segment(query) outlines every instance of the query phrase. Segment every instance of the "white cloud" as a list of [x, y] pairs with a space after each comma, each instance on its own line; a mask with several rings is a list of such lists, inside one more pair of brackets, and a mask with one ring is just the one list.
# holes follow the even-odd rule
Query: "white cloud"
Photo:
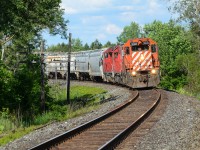
[[84, 12], [88, 12], [98, 10], [102, 8], [108, 7], [112, 5], [112, 0], [77, 0], [73, 1], [69, 0], [62, 0], [61, 7], [64, 8], [66, 13], [69, 14], [80, 13]]
[[116, 25], [114, 24], [109, 24], [105, 27], [107, 28], [105, 29], [107, 33], [112, 34], [120, 34], [122, 31], [122, 29]]
[[157, 0], [148, 0], [148, 4], [147, 8], [148, 6], [147, 13], [152, 14], [156, 14], [162, 11], [162, 10], [161, 6]]
[[140, 0], [132, 0], [134, 4], [136, 4], [142, 1]]
[[134, 10], [134, 7], [129, 5], [127, 6], [128, 5], [124, 6], [126, 5], [117, 7], [117, 9], [121, 10], [130, 11]]
[[68, 14], [74, 14], [78, 12], [78, 10], [71, 7], [64, 6], [60, 7], [66, 10], [64, 11]]
[[83, 24], [89, 24], [87, 23], [92, 24], [97, 24], [105, 22], [106, 20], [105, 16], [85, 16], [87, 17], [83, 17], [82, 16], [81, 21]]
[[127, 12], [122, 12], [120, 15], [120, 20], [128, 22], [127, 21], [129, 22], [134, 21], [136, 22], [137, 20], [137, 14], [134, 12], [129, 11]]
[[98, 33], [100, 34], [96, 35], [96, 39], [101, 40], [99, 41], [104, 40], [107, 38], [105, 34], [103, 33]]

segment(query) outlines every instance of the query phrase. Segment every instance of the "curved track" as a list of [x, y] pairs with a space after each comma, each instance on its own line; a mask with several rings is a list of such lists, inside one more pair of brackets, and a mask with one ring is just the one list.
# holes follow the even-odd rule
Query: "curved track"
[[112, 111], [98, 118], [80, 126], [54, 138], [35, 147], [31, 150], [40, 149], [60, 149], [58, 150], [65, 149], [75, 149], [73, 150], [82, 149], [112, 149], [116, 147], [120, 143], [135, 129], [142, 123], [155, 108], [159, 102], [161, 97], [160, 93], [156, 90], [140, 90], [137, 94], [133, 96], [133, 99], [118, 107]]

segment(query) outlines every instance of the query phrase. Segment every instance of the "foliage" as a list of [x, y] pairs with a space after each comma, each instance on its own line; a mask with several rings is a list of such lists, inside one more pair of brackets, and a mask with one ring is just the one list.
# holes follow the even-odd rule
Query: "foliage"
[[[102, 89], [98, 88], [91, 87], [79, 86], [72, 86], [70, 90], [70, 99], [72, 103], [79, 103], [79, 102], [83, 104], [82, 106], [86, 106], [84, 105], [91, 100], [95, 100], [95, 96], [100, 94], [104, 94], [106, 91]], [[63, 89], [58, 86], [54, 86], [54, 87], [50, 89], [51, 96], [54, 98], [53, 104], [52, 102], [51, 105], [52, 110], [57, 110], [57, 106], [65, 106], [66, 104], [66, 89]], [[58, 109], [60, 109], [59, 107]]]
[[9, 142], [10, 142], [27, 134], [36, 129], [36, 128], [35, 126], [31, 126], [27, 128], [19, 128], [17, 131], [13, 130], [9, 132], [3, 137], [0, 138], [0, 146], [2, 146], [8, 143]]
[[49, 47], [48, 47], [47, 51], [56, 52], [68, 52], [69, 48], [68, 49], [68, 44], [62, 43], [60, 44], [59, 42], [57, 45], [53, 45]]
[[112, 47], [116, 44], [114, 44], [109, 41], [106, 43], [105, 44], [103, 47], [106, 48]]
[[90, 48], [88, 44], [86, 43], [83, 48], [83, 50], [90, 50]]
[[185, 29], [179, 25], [176, 25], [174, 21], [173, 22], [172, 20], [167, 23], [163, 23], [159, 21], [155, 21], [151, 24], [147, 24], [144, 26], [144, 30], [147, 36], [154, 39], [158, 44], [159, 48], [159, 52], [161, 64], [161, 75], [162, 77], [161, 86], [170, 89], [175, 89], [180, 87], [186, 84], [186, 75], [182, 70], [178, 69], [178, 64], [176, 63], [176, 59], [178, 55], [187, 54], [192, 52], [192, 48], [191, 44], [187, 38], [186, 37], [188, 31], [185, 31]]
[[78, 38], [76, 39], [72, 39], [72, 51], [79, 51], [83, 50], [83, 46], [82, 41]]
[[[114, 46], [116, 44], [109, 42], [111, 41], [106, 42], [103, 46], [97, 39], [93, 42], [92, 42], [90, 46], [86, 43], [83, 45], [81, 40], [78, 38], [76, 39], [72, 39], [72, 44], [71, 51], [74, 52], [87, 50], [96, 49], [106, 48]], [[61, 45], [59, 42], [59, 44], [48, 47], [47, 51], [56, 52], [68, 52], [69, 48], [68, 49], [68, 44], [61, 43]]]
[[102, 47], [102, 45], [98, 40], [97, 38], [95, 41], [91, 43], [90, 47], [92, 50], [97, 49], [101, 49]]
[[14, 85], [16, 81], [15, 81], [13, 73], [7, 69], [5, 65], [0, 62], [0, 104], [1, 102], [0, 110], [2, 110], [4, 108], [8, 108], [13, 104], [13, 100], [16, 100], [17, 98], [18, 97], [14, 97], [17, 96], [14, 91], [15, 91], [14, 86]]
[[199, 0], [189, 0], [191, 1], [185, 0], [178, 0], [174, 1], [170, 0], [168, 1], [172, 1], [172, 4], [170, 8], [171, 11], [179, 14], [179, 21], [185, 21], [189, 22], [193, 29], [195, 29], [196, 30], [192, 30], [200, 36], [200, 5]]
[[27, 38], [27, 33], [31, 33], [33, 35], [37, 35], [41, 30], [46, 29], [48, 28], [52, 34], [60, 34], [64, 37], [66, 37], [66, 23], [67, 23], [62, 16], [64, 12], [60, 7], [61, 0], [41, 0], [43, 1], [38, 0], [34, 1], [30, 0], [22, 1], [8, 0], [1, 0], [0, 3], [0, 11], [1, 17], [0, 22], [1, 26], [0, 27], [0, 31], [3, 31], [4, 35], [8, 36], [15, 35], [15, 38], [18, 39], [23, 37], [24, 39]]
[[200, 89], [200, 63], [199, 56], [194, 53], [190, 54], [188, 54], [180, 55], [178, 56], [176, 62], [177, 60], [177, 64], [181, 67], [179, 68], [182, 69], [187, 75], [187, 79], [188, 83], [186, 87], [186, 89], [190, 92], [195, 93], [199, 93]]
[[[40, 84], [41, 78], [40, 66], [39, 62], [38, 57], [30, 54], [25, 63], [20, 66], [18, 70], [16, 70], [14, 74], [10, 71], [9, 71], [4, 67], [0, 67], [1, 75], [0, 73], [1, 78], [0, 82], [1, 90], [0, 100], [1, 104], [0, 108], [1, 110], [4, 108], [9, 108], [10, 112], [13, 113], [20, 114], [16, 117], [21, 117], [23, 114], [23, 117], [28, 117], [32, 118], [37, 114], [41, 112], [40, 105], [40, 96], [41, 88]], [[30, 63], [33, 59], [34, 60], [39, 63], [34, 64]], [[49, 96], [47, 95], [46, 96], [46, 101], [50, 100]], [[48, 87], [46, 86], [45, 90], [48, 95]]]
[[[61, 0], [41, 0], [43, 1], [37, 0], [34, 1], [30, 0], [23, 1], [9, 0], [0, 0], [0, 12], [1, 16], [0, 23], [0, 36], [1, 40], [0, 45], [4, 45], [5, 51], [5, 59], [0, 64], [0, 86], [1, 90], [0, 99], [1, 104], [0, 109], [7, 108], [9, 109], [11, 114], [17, 114], [17, 119], [20, 116], [33, 118], [33, 116], [41, 112], [40, 105], [40, 89], [41, 75], [39, 59], [32, 55], [31, 54], [31, 50], [39, 46], [39, 41], [41, 38], [41, 33], [44, 29], [48, 29], [51, 34], [60, 34], [63, 38], [67, 38], [66, 32], [67, 30], [67, 21], [64, 20], [63, 15], [64, 11], [60, 7]], [[48, 88], [46, 85], [46, 101], [50, 100], [48, 96]], [[10, 42], [5, 43], [5, 41], [10, 38]], [[33, 64], [32, 62], [34, 59], [37, 63]]]
[[[97, 109], [100, 99], [100, 95], [104, 95], [106, 91], [102, 89], [98, 88], [90, 87], [77, 86], [73, 86], [71, 89], [71, 100], [73, 104], [77, 103], [74, 101], [79, 101], [79, 102], [84, 99], [88, 100], [84, 106], [80, 106], [77, 110], [74, 104], [71, 107], [65, 103], [66, 95], [66, 89], [56, 85], [57, 86], [52, 86], [50, 90], [51, 95], [54, 96], [54, 99], [51, 103], [50, 109], [44, 113], [36, 115], [35, 116], [33, 120], [24, 120], [27, 122], [22, 122], [21, 128], [11, 128], [9, 129], [15, 131], [13, 132], [6, 132], [7, 134], [4, 136], [0, 138], [0, 145], [3, 145], [32, 131], [44, 124], [57, 120], [64, 120], [78, 116], [93, 110]], [[5, 127], [6, 128], [12, 124], [10, 113], [8, 109], [4, 109], [1, 114], [0, 119], [0, 121], [7, 118], [7, 123], [3, 124], [0, 122], [0, 129], [2, 128], [3, 133], [5, 133]], [[59, 94], [55, 96], [55, 93]], [[26, 127], [29, 126], [31, 127]]]
[[117, 37], [118, 42], [123, 43], [127, 42], [128, 39], [131, 39], [139, 37], [139, 36], [141, 33], [140, 34], [140, 29], [139, 24], [138, 24], [135, 22], [130, 22], [132, 23], [128, 26], [125, 26], [122, 33]]
[[183, 55], [178, 57], [177, 61], [182, 69], [184, 70], [187, 75], [187, 80], [188, 84], [187, 84], [186, 88], [190, 93], [197, 94], [198, 96], [199, 90], [199, 83], [200, 77], [199, 75], [200, 69], [199, 65], [200, 51], [200, 5], [199, 0], [189, 0], [191, 1], [183, 0], [177, 0], [173, 1], [171, 0], [167, 0], [173, 4], [169, 7], [171, 12], [176, 13], [177, 13], [178, 19], [176, 20], [183, 22], [185, 23], [183, 24], [189, 23], [189, 28], [190, 32], [191, 33], [184, 37], [187, 38], [189, 42], [190, 41], [193, 50], [191, 54], [189, 55]]

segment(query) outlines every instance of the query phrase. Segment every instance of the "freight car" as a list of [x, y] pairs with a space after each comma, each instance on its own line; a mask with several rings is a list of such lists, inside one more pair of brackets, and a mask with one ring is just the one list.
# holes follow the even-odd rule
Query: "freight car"
[[[66, 79], [66, 75], [67, 67], [68, 57], [67, 53], [62, 52], [62, 53], [60, 52], [58, 53], [50, 53], [45, 56], [45, 72], [48, 77], [48, 78], [53, 79], [57, 77], [59, 79], [64, 79], [62, 78]], [[71, 79], [76, 79], [74, 63], [75, 57], [72, 53], [71, 58], [71, 63], [70, 61], [71, 66], [71, 70], [70, 68], [71, 72], [70, 73]]]
[[61, 55], [48, 55], [45, 59], [46, 68], [45, 70], [47, 71], [45, 71], [49, 79], [50, 77], [51, 79], [56, 77], [61, 79], [62, 78], [63, 78], [66, 68], [66, 63], [64, 63], [65, 58], [66, 59], [65, 57], [67, 56]]
[[99, 49], [95, 50], [91, 50], [85, 51], [74, 53], [73, 53], [75, 57], [75, 73], [77, 77], [77, 79], [82, 80], [91, 80], [95, 81], [102, 80], [102, 68], [101, 64], [102, 52], [105, 50], [103, 49]]
[[[77, 52], [73, 52], [71, 53], [70, 72], [70, 79], [87, 80], [99, 81], [102, 80], [102, 65], [101, 67], [102, 59], [102, 52], [106, 49], [97, 49], [95, 50], [90, 50]], [[55, 53], [47, 56], [45, 60], [46, 66], [46, 74], [47, 74], [49, 78], [55, 78], [55, 76], [56, 74], [58, 78], [62, 78], [66, 79], [67, 69], [68, 56], [67, 53]]]

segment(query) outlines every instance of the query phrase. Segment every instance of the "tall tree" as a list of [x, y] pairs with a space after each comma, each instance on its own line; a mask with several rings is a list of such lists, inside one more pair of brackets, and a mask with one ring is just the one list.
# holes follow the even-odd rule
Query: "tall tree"
[[168, 0], [173, 2], [173, 3], [170, 8], [171, 11], [174, 12], [178, 13], [179, 15], [179, 20], [183, 20], [188, 22], [192, 25], [195, 30], [195, 31], [200, 37], [200, 1], [198, 0], [178, 0], [174, 1], [170, 0]]
[[5, 62], [12, 62], [6, 64], [13, 64], [12, 61], [16, 60], [16, 53], [21, 54], [21, 50], [23, 52], [30, 50], [31, 45], [35, 47], [40, 47], [40, 42], [42, 38], [41, 33], [44, 29], [48, 29], [51, 34], [60, 34], [63, 38], [67, 38], [66, 32], [67, 30], [67, 21], [64, 20], [63, 15], [64, 11], [60, 7], [61, 0], [51, 0], [53, 1], [45, 0], [34, 0], [36, 1], [28, 0], [23, 0], [19, 1], [13, 0], [0, 0], [0, 15], [1, 13], [0, 22], [1, 26], [0, 27], [0, 32], [3, 36], [0, 40], [0, 45], [8, 46], [4, 44], [5, 40], [12, 38], [12, 42], [9, 48], [5, 48], [5, 55], [7, 55]]
[[93, 43], [92, 41], [90, 48], [93, 49], [98, 49], [102, 48], [102, 45], [98, 40], [97, 38]]
[[82, 41], [78, 38], [76, 39], [72, 39], [72, 51], [79, 51], [83, 50], [83, 46]]
[[189, 55], [183, 55], [178, 57], [178, 61], [181, 68], [185, 68], [184, 69], [187, 74], [188, 87], [190, 87], [186, 89], [195, 93], [200, 90], [199, 84], [200, 82], [200, 56], [200, 1], [198, 0], [167, 0], [171, 2], [170, 10], [174, 13], [174, 12], [178, 14], [178, 21], [184, 21], [184, 23], [189, 23], [189, 30], [192, 32], [186, 38], [190, 41], [193, 51], [194, 52]]
[[88, 44], [86, 43], [83, 48], [83, 50], [89, 50], [90, 48]]
[[178, 55], [187, 54], [192, 52], [192, 49], [191, 44], [186, 37], [187, 33], [188, 32], [184, 30], [184, 28], [179, 25], [176, 25], [174, 21], [172, 21], [172, 20], [167, 23], [163, 23], [159, 21], [155, 21], [151, 24], [147, 24], [144, 26], [144, 30], [147, 36], [152, 38], [156, 41], [157, 41], [159, 48], [159, 52], [161, 63], [161, 74], [162, 78], [161, 82], [161, 86], [166, 87], [164, 88], [174, 89], [178, 88], [184, 85], [186, 80], [185, 78], [186, 74], [180, 70], [178, 68], [176, 61]]
[[130, 22], [132, 23], [128, 26], [125, 26], [122, 33], [118, 36], [120, 37], [117, 37], [118, 42], [123, 43], [127, 42], [128, 39], [132, 39], [140, 36], [141, 34], [139, 24], [138, 24], [134, 22]]
[[[14, 111], [13, 109], [17, 109], [21, 112], [25, 112], [30, 111], [26, 114], [35, 114], [39, 113], [40, 103], [40, 79], [41, 81], [40, 61], [38, 57], [32, 55], [30, 52], [35, 46], [39, 46], [39, 41], [41, 38], [41, 32], [45, 29], [49, 30], [50, 34], [60, 34], [63, 38], [67, 38], [66, 32], [67, 30], [67, 21], [64, 20], [63, 15], [64, 11], [60, 7], [61, 0], [1, 0], [0, 3], [0, 45], [6, 46], [6, 55], [10, 57], [10, 61], [5, 65], [5, 61], [0, 63], [0, 71], [4, 77], [5, 82], [1, 80], [0, 82], [1, 92], [5, 94], [0, 94], [0, 101], [1, 105], [0, 108], [5, 107], [10, 109]], [[5, 40], [13, 38], [10, 43], [4, 44]], [[16, 68], [17, 65], [20, 68], [17, 70], [11, 68]], [[45, 81], [45, 87], [47, 87], [47, 83]], [[32, 63], [34, 59], [36, 63]], [[22, 53], [23, 51], [23, 55], [19, 55]], [[5, 97], [9, 95], [11, 97]], [[46, 94], [48, 95], [48, 91]]]
[[62, 15], [63, 15], [63, 11], [60, 7], [61, 0], [50, 0], [52, 1], [46, 0], [34, 0], [36, 1], [28, 0], [23, 0], [19, 1], [13, 0], [1, 0], [0, 3], [0, 12], [1, 16], [0, 23], [1, 24], [0, 28], [0, 32], [3, 32], [4, 35], [7, 36], [15, 35], [16, 38], [20, 38], [24, 37], [27, 33], [31, 33], [35, 35], [36, 35], [41, 31], [44, 29], [49, 29], [50, 33], [53, 34], [60, 34], [64, 37], [66, 37], [66, 23], [69, 21], [65, 21]]
[[64, 43], [59, 44], [61, 43], [56, 44], [58, 45], [53, 45], [47, 48], [47, 51], [58, 52], [68, 52], [68, 45]]
[[114, 46], [116, 44], [114, 44], [109, 41], [106, 43], [105, 44], [103, 47], [108, 48]]

